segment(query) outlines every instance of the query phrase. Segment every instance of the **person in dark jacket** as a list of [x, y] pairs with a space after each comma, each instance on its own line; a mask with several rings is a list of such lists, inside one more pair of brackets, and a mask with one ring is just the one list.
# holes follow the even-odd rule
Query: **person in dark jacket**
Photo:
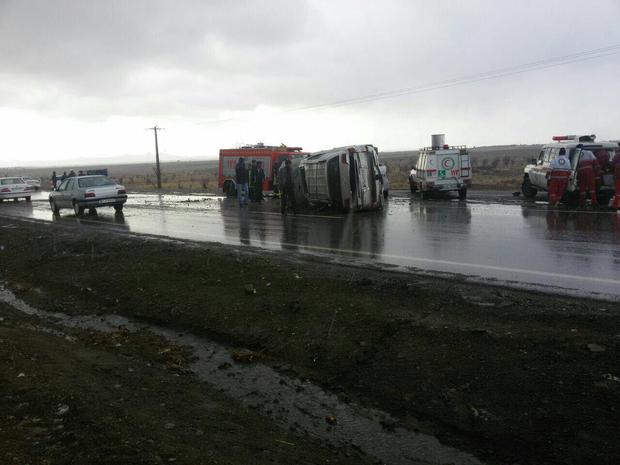
[[239, 207], [244, 206], [248, 204], [249, 191], [248, 186], [249, 176], [245, 161], [243, 157], [240, 157], [236, 165], [235, 170], [235, 179], [237, 186], [237, 192]]
[[255, 201], [260, 203], [263, 199], [263, 185], [265, 178], [265, 173], [261, 161], [258, 161], [256, 165], [255, 173], [253, 178], [253, 182]]
[[249, 198], [252, 202], [256, 201], [255, 180], [257, 163], [256, 160], [252, 160], [249, 172], [249, 178], [248, 182], [249, 192]]
[[292, 168], [290, 159], [286, 159], [278, 171], [278, 184], [281, 196], [281, 214], [285, 216], [287, 203], [289, 203], [294, 214], [297, 214], [297, 208], [295, 200]]

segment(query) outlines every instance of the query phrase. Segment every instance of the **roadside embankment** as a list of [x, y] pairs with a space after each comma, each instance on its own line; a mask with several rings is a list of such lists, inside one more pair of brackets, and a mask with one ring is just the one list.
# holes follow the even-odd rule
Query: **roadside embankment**
[[[75, 314], [113, 313], [205, 335], [220, 342], [260, 354], [260, 362], [317, 382], [343, 399], [386, 410], [399, 420], [385, 429], [401, 427], [436, 435], [442, 442], [470, 452], [490, 463], [591, 463], [610, 464], [620, 462], [616, 434], [619, 421], [620, 381], [617, 362], [620, 343], [620, 305], [472, 284], [456, 280], [325, 264], [313, 259], [298, 260], [293, 249], [275, 253], [246, 248], [187, 243], [116, 234], [85, 228], [0, 219], [0, 277], [20, 298], [44, 310]], [[48, 345], [44, 351], [52, 358], [65, 349]]]

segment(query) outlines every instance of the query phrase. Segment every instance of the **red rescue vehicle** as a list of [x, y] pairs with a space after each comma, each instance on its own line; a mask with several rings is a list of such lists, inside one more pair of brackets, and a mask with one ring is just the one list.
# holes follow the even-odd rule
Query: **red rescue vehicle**
[[233, 149], [221, 149], [219, 160], [218, 187], [222, 189], [223, 193], [227, 195], [236, 195], [235, 170], [235, 166], [240, 156], [243, 157], [249, 169], [252, 160], [261, 161], [265, 174], [265, 178], [263, 186], [263, 191], [273, 191], [277, 171], [281, 164], [286, 159], [291, 159], [307, 155], [307, 153], [303, 152], [301, 147], [288, 147], [284, 145], [278, 146], [265, 146], [262, 142], [255, 145], [251, 145]]

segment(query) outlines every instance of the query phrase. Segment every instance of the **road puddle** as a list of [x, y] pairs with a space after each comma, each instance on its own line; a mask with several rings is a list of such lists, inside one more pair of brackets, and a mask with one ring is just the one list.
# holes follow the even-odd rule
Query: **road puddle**
[[0, 301], [23, 313], [66, 328], [111, 332], [123, 328], [131, 332], [146, 330], [161, 336], [174, 343], [186, 346], [192, 350], [196, 358], [190, 368], [202, 380], [220, 391], [269, 416], [296, 435], [318, 438], [336, 447], [352, 446], [378, 459], [381, 463], [399, 465], [446, 464], [473, 465], [482, 463], [471, 455], [441, 444], [435, 437], [410, 431], [398, 426], [397, 419], [380, 410], [365, 408], [354, 403], [344, 403], [334, 395], [307, 381], [282, 374], [270, 367], [257, 362], [247, 363], [247, 357], [242, 357], [228, 348], [198, 336], [132, 320], [116, 315], [87, 315], [71, 316], [63, 313], [42, 311], [29, 305], [0, 284]]

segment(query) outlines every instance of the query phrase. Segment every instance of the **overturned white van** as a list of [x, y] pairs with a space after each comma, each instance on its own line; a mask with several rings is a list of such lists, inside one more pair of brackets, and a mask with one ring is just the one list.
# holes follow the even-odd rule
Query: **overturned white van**
[[383, 182], [379, 166], [378, 151], [373, 145], [353, 145], [314, 153], [301, 160], [300, 169], [302, 185], [306, 200], [312, 205], [327, 205], [345, 211], [353, 211], [379, 209], [383, 206]]

